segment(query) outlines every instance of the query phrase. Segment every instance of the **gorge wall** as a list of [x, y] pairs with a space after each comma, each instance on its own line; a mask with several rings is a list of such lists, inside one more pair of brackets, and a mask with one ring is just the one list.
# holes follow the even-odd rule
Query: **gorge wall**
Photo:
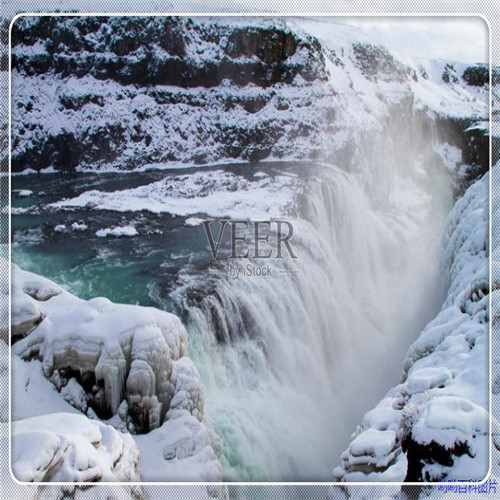
[[45, 18], [19, 18], [13, 26], [13, 171], [27, 170], [120, 169], [126, 170], [184, 163], [204, 164], [220, 161], [256, 161], [264, 159], [326, 159], [342, 165], [350, 164], [360, 134], [369, 135], [386, 126], [412, 127], [415, 114], [423, 113], [421, 139], [448, 143], [462, 150], [462, 161], [469, 170], [484, 172], [487, 168], [484, 146], [486, 139], [481, 123], [488, 118], [484, 100], [487, 96], [488, 72], [484, 65], [468, 65], [439, 61], [413, 67], [400, 62], [384, 48], [355, 40], [326, 44], [287, 21], [259, 20], [242, 21], [177, 18], [81, 17]]

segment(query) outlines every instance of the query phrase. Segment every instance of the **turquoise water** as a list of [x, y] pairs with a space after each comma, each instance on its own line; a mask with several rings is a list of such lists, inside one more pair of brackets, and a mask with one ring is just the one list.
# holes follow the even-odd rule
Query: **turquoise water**
[[[158, 307], [175, 313], [185, 319], [185, 297], [182, 292], [174, 293], [192, 280], [196, 283], [190, 290], [201, 296], [212, 292], [213, 286], [207, 273], [209, 255], [206, 237], [202, 226], [191, 227], [184, 224], [186, 218], [146, 212], [123, 213], [91, 210], [84, 208], [67, 211], [52, 210], [47, 207], [50, 203], [75, 196], [90, 189], [96, 189], [109, 191], [130, 188], [156, 181], [166, 175], [178, 175], [178, 170], [170, 172], [115, 174], [54, 174], [14, 176], [12, 182], [14, 208], [37, 207], [34, 213], [12, 215], [12, 260], [26, 270], [33, 271], [53, 280], [81, 298], [106, 297], [113, 301]], [[216, 430], [222, 451], [220, 459], [229, 478], [244, 480], [257, 480], [267, 476], [264, 464], [259, 464], [258, 452], [250, 461], [239, 431], [241, 427], [241, 411], [235, 411], [221, 399], [226, 392], [238, 400], [240, 387], [214, 369], [214, 356], [221, 356], [226, 362], [229, 356], [216, 340], [187, 320], [188, 331], [190, 336], [189, 353], [195, 362], [206, 385], [206, 413], [212, 427]], [[99, 238], [94, 234], [98, 229], [133, 223], [140, 233], [139, 237]], [[245, 363], [250, 351], [260, 357], [263, 366], [265, 361], [261, 350], [250, 342], [243, 349], [243, 356], [234, 363]], [[83, 223], [89, 227], [86, 231], [57, 232], [54, 228], [62, 223], [68, 227], [74, 222]], [[247, 164], [244, 171], [241, 166], [225, 167], [248, 177], [253, 168]], [[18, 196], [18, 190], [31, 190], [33, 194], [26, 197]], [[266, 169], [266, 165], [261, 163], [256, 168], [261, 171]]]

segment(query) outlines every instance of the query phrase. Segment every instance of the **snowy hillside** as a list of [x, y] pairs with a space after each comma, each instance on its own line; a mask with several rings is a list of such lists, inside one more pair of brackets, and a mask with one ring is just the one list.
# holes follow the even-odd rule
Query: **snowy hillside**
[[411, 110], [413, 122], [419, 113], [434, 115], [436, 134], [445, 135], [449, 124], [459, 132], [445, 139], [464, 150], [464, 164], [485, 164], [468, 142], [484, 140], [475, 128], [463, 133], [473, 123], [487, 119], [487, 68], [444, 61], [426, 62], [413, 67], [399, 62], [384, 48], [369, 43], [361, 33], [345, 32], [334, 25], [321, 43], [297, 21], [252, 21], [229, 21], [146, 18], [105, 18], [19, 19], [14, 28], [13, 127], [14, 144], [12, 160], [13, 170], [88, 169], [137, 169], [180, 164], [243, 160], [282, 159], [323, 159], [352, 161], [349, 144], [361, 133], [384, 132], [390, 117]]

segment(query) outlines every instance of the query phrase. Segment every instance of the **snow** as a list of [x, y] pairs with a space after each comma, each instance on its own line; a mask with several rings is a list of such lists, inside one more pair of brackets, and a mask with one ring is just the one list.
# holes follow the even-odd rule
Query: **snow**
[[[360, 30], [336, 25], [327, 29], [319, 23], [293, 19], [286, 22], [303, 38], [309, 33], [320, 36], [328, 79], [307, 82], [299, 76], [290, 83], [280, 82], [265, 88], [254, 85], [239, 86], [227, 81], [213, 88], [197, 87], [122, 85], [114, 81], [97, 79], [91, 76], [27, 75], [14, 70], [13, 75], [17, 100], [26, 106], [13, 107], [13, 127], [18, 139], [13, 158], [36, 149], [49, 138], [69, 134], [81, 141], [120, 129], [125, 139], [118, 140], [116, 159], [83, 160], [76, 170], [109, 171], [177, 167], [228, 161], [237, 162], [252, 160], [256, 151], [268, 159], [301, 159], [315, 157], [326, 159], [341, 151], [359, 131], [379, 130], [393, 106], [412, 102], [413, 108], [434, 116], [475, 119], [480, 124], [488, 118], [488, 89], [484, 86], [467, 85], [462, 76], [467, 66], [460, 62], [435, 60], [404, 64], [389, 53], [380, 52], [397, 70], [396, 78], [379, 63], [375, 78], [363, 72], [355, 47], [370, 45], [370, 38]], [[195, 28], [188, 31], [193, 43], [187, 43], [187, 58], [204, 64], [208, 61], [220, 62], [224, 51], [216, 43], [201, 39]], [[316, 56], [300, 47], [285, 63], [293, 67], [295, 63], [303, 64]], [[450, 63], [458, 80], [446, 82], [441, 77]], [[262, 101], [263, 107], [256, 110], [247, 104]], [[261, 21], [246, 19], [242, 23], [262, 25]], [[61, 102], [84, 103], [67, 108]], [[18, 44], [15, 49], [21, 52], [27, 47]], [[55, 167], [49, 166], [41, 171], [52, 172]], [[97, 98], [87, 102], [88, 95]]]
[[[405, 480], [409, 459], [414, 460], [402, 449], [433, 444], [429, 451], [440, 449], [451, 458], [446, 466], [439, 457], [420, 460], [422, 480], [482, 480], [488, 469], [489, 402], [488, 397], [488, 295], [497, 291], [489, 291], [488, 268], [488, 188], [489, 175], [485, 176], [474, 183], [456, 203], [449, 216], [442, 249], [443, 269], [450, 276], [446, 298], [440, 312], [425, 328], [409, 349], [404, 364], [404, 377], [402, 383], [392, 388], [377, 406], [366, 414], [349, 447], [342, 455], [341, 464], [334, 469], [333, 475], [342, 481], [363, 480], [381, 481], [386, 479], [395, 457], [401, 457], [398, 480]], [[493, 255], [497, 255], [500, 241], [492, 240]], [[363, 470], [359, 469], [359, 455], [363, 456]], [[376, 464], [390, 464], [377, 469]]]
[[[13, 215], [22, 215], [30, 212], [30, 210], [34, 207], [11, 207], [9, 212]], [[3, 207], [2, 210], [2, 214], [8, 213], [9, 211], [9, 207]]]
[[88, 229], [88, 226], [84, 223], [79, 222], [75, 222], [71, 224], [71, 227], [73, 231], [84, 231]]
[[421, 393], [433, 388], [448, 385], [452, 379], [452, 373], [446, 367], [429, 367], [412, 371], [407, 380], [407, 390], [409, 394]]
[[[201, 213], [212, 217], [253, 218], [258, 220], [282, 215], [293, 203], [297, 182], [294, 177], [282, 175], [260, 177], [255, 180], [250, 180], [232, 173], [219, 170], [210, 171], [198, 171], [191, 174], [168, 176], [159, 181], [135, 188], [108, 192], [93, 190], [85, 192], [74, 198], [62, 200], [49, 205], [50, 208], [63, 209], [71, 209], [77, 207], [88, 207], [94, 210], [112, 210], [120, 212], [139, 211], [145, 210], [155, 213], [167, 212], [171, 214], [187, 216]], [[102, 230], [98, 236], [105, 236], [113, 233], [109, 230]], [[198, 218], [190, 218], [188, 224], [198, 222]]]
[[368, 429], [355, 438], [350, 445], [349, 450], [351, 457], [360, 457], [369, 456], [374, 458], [376, 466], [380, 466], [378, 459], [382, 457], [385, 459], [395, 447], [396, 443], [396, 434], [394, 431], [390, 430], [383, 431], [374, 429]]
[[[204, 401], [199, 373], [186, 355], [187, 339], [184, 327], [176, 316], [153, 308], [113, 303], [105, 298], [79, 299], [49, 280], [13, 266], [13, 331], [22, 332], [14, 344], [12, 361], [15, 474], [22, 481], [135, 481], [154, 476], [154, 480], [167, 480], [174, 477], [180, 480], [221, 480], [222, 470], [212, 446], [213, 438], [204, 421]], [[84, 379], [92, 373], [96, 380], [91, 391], [84, 389]], [[98, 414], [105, 409], [114, 415], [107, 423], [102, 423]], [[143, 465], [156, 464], [150, 468]]]
[[218, 481], [222, 476], [222, 469], [219, 463], [211, 445], [211, 439], [206, 427], [185, 410], [179, 410], [160, 427], [146, 435], [136, 436], [136, 441], [141, 451], [141, 475], [144, 481], [201, 481]]
[[[21, 283], [23, 300], [36, 308], [31, 316], [36, 316], [39, 310], [43, 318], [39, 325], [26, 337], [14, 345], [15, 353], [26, 359], [39, 358], [42, 362], [45, 375], [51, 377], [56, 370], [70, 366], [73, 370], [94, 372], [97, 380], [103, 382], [104, 388], [105, 408], [115, 414], [124, 396], [141, 407], [147, 405], [152, 407], [150, 418], [140, 424], [146, 426], [158, 426], [170, 398], [170, 377], [172, 369], [172, 360], [184, 356], [186, 345], [186, 332], [178, 318], [168, 313], [138, 306], [114, 304], [100, 297], [86, 302], [64, 291], [41, 302], [28, 294], [24, 283], [26, 279], [33, 279], [33, 274], [14, 268], [14, 280]], [[152, 385], [143, 377], [144, 370], [156, 382]], [[19, 303], [15, 295], [14, 304]]]
[[[489, 424], [488, 412], [483, 408], [461, 397], [449, 396], [443, 396], [432, 399], [426, 403], [412, 429], [412, 436], [418, 443], [429, 444], [433, 441], [444, 445], [450, 449], [462, 442], [470, 442], [480, 436], [486, 441]], [[471, 452], [475, 455], [473, 448]]]
[[15, 420], [38, 416], [50, 413], [64, 412], [65, 413], [71, 412], [78, 413], [78, 410], [65, 401], [52, 383], [44, 376], [41, 363], [37, 360], [26, 362], [16, 356], [12, 356], [12, 391], [15, 396], [12, 399], [12, 413]]
[[138, 470], [139, 452], [132, 438], [126, 434], [121, 434], [110, 426], [96, 421], [92, 421], [81, 415], [69, 413], [52, 413], [47, 415], [15, 421], [12, 426], [12, 467], [14, 474], [18, 480], [27, 482], [36, 481], [136, 481], [140, 479]]
[[185, 224], [188, 226], [197, 226], [201, 225], [204, 221], [205, 220], [200, 218], [194, 217], [189, 217], [185, 220]]
[[[101, 297], [84, 302], [48, 280], [15, 268], [13, 293], [14, 373], [15, 394], [24, 394], [13, 403], [18, 447], [15, 470], [29, 481], [39, 477], [89, 480], [139, 474], [145, 480], [216, 480], [222, 477], [209, 429], [204, 422], [204, 399], [198, 372], [186, 354], [187, 337], [178, 318], [152, 309], [115, 304]], [[223, 145], [227, 137], [222, 130], [244, 129], [245, 141], [257, 130], [272, 138], [269, 158], [304, 158], [317, 149], [331, 158], [355, 141], [358, 133], [384, 132], [380, 124], [391, 120], [391, 109], [410, 100], [413, 109], [434, 116], [475, 119], [469, 130], [488, 130], [487, 113], [488, 88], [468, 86], [461, 77], [466, 66], [452, 62], [457, 81], [445, 82], [442, 77], [449, 61], [423, 61], [415, 70], [419, 78], [395, 79], [382, 71], [373, 78], [366, 75], [356, 57], [353, 42], [369, 42], [357, 30], [329, 28], [323, 35], [329, 81], [308, 83], [298, 76], [292, 84], [279, 84], [263, 89], [251, 85], [241, 88], [227, 82], [214, 89], [156, 86], [154, 90], [86, 77], [30, 76], [14, 73], [17, 98], [35, 105], [30, 112], [14, 107], [13, 127], [28, 119], [30, 125], [15, 153], [38, 147], [40, 140], [69, 132], [79, 139], [120, 123], [127, 139], [139, 123], [151, 141], [151, 147], [128, 140], [112, 164], [81, 164], [76, 170], [112, 171], [127, 168], [166, 168], [217, 161], [242, 162], [243, 154], [228, 159]], [[433, 442], [451, 454], [453, 466], [425, 463], [422, 472], [432, 479], [481, 479], [487, 458], [487, 401], [485, 371], [487, 356], [488, 292], [487, 257], [487, 177], [470, 188], [450, 216], [444, 248], [444, 266], [451, 279], [444, 307], [409, 349], [404, 365], [404, 379], [373, 409], [367, 413], [333, 474], [340, 480], [404, 480], [409, 469], [403, 439], [420, 446]], [[93, 190], [49, 205], [55, 209], [86, 207], [91, 210], [146, 211], [184, 216], [186, 226], [199, 226], [207, 217], [266, 218], [282, 215], [292, 207], [299, 190], [294, 177], [256, 172], [250, 180], [220, 169], [171, 176], [141, 187], [111, 192]], [[129, 450], [123, 470], [115, 470], [115, 454], [120, 445], [111, 428], [100, 422], [92, 406], [97, 401], [113, 414], [110, 422], [124, 433], [119, 437]], [[434, 149], [452, 174], [456, 174], [462, 161], [461, 151], [449, 143], [434, 144]], [[188, 48], [189, 57], [201, 61], [221, 59], [223, 51], [216, 43]], [[87, 103], [79, 109], [65, 109], [60, 105], [62, 97], [76, 101], [90, 92], [102, 98], [103, 106]], [[131, 225], [100, 228], [97, 237], [137, 236], [137, 230]], [[90, 371], [102, 385], [94, 401], [78, 378]], [[46, 50], [39, 44], [17, 48], [19, 55], [39, 54]], [[262, 98], [266, 104], [255, 113], [245, 110], [243, 103]], [[408, 198], [408, 212], [416, 212], [430, 200]], [[150, 431], [133, 435], [141, 454], [139, 470], [130, 432]], [[299, 50], [286, 63], [300, 63], [306, 56]], [[72, 231], [85, 231], [89, 227], [80, 221], [70, 225]], [[412, 191], [403, 182], [396, 191], [401, 198]], [[112, 445], [95, 448], [95, 439], [109, 439]], [[30, 213], [36, 207], [14, 208], [12, 214]], [[175, 103], [161, 103], [162, 94], [175, 96]], [[168, 162], [155, 154], [168, 146]], [[457, 455], [457, 444], [465, 443], [467, 454]], [[67, 231], [66, 225], [56, 225], [54, 231]], [[238, 103], [228, 111], [224, 108], [229, 101]], [[53, 165], [40, 172], [55, 172]], [[132, 162], [147, 157], [140, 166]]]
[[18, 195], [16, 196], [23, 197], [28, 197], [32, 195], [34, 193], [30, 190], [22, 189], [24, 190], [14, 190], [14, 192]]
[[135, 227], [131, 225], [126, 226], [119, 226], [108, 228], [101, 229], [96, 231], [96, 236], [101, 237], [106, 237], [111, 236], [115, 237], [130, 236], [135, 236], [139, 234]]

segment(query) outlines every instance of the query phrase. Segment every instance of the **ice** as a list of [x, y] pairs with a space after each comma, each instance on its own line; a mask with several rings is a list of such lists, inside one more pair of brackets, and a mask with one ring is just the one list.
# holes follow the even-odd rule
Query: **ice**
[[72, 407], [79, 409], [83, 413], [87, 413], [88, 408], [87, 399], [86, 393], [82, 387], [75, 378], [71, 378], [66, 385], [61, 388], [61, 394], [64, 400], [68, 402]]
[[106, 237], [111, 236], [115, 237], [130, 236], [135, 236], [139, 234], [134, 226], [129, 225], [127, 226], [119, 226], [108, 228], [101, 229], [96, 231], [96, 236], [101, 237]]
[[84, 223], [79, 222], [75, 222], [71, 224], [71, 227], [73, 231], [84, 231], [88, 229], [88, 226]]
[[92, 421], [81, 415], [66, 413], [54, 413], [15, 421], [12, 426], [12, 469], [17, 479], [24, 482], [39, 481], [139, 481], [139, 452], [132, 438], [126, 434], [121, 434], [110, 426], [97, 421]]
[[[122, 212], [147, 210], [154, 213], [168, 212], [172, 214], [186, 216], [203, 213], [212, 217], [254, 218], [258, 220], [280, 215], [292, 203], [297, 183], [293, 177], [281, 175], [270, 177], [259, 177], [254, 182], [232, 173], [216, 170], [168, 177], [162, 180], [135, 188], [118, 191], [107, 192], [94, 190], [85, 192], [72, 199], [67, 199], [52, 203], [49, 207], [70, 209], [76, 207], [88, 207], [95, 210], [111, 210]], [[117, 235], [135, 235], [134, 228], [116, 228], [97, 231], [97, 236]], [[187, 220], [188, 225], [199, 224], [199, 218], [192, 217]]]
[[[153, 308], [115, 304], [104, 298], [95, 298], [87, 301], [78, 298], [47, 279], [13, 266], [13, 280], [18, 294], [12, 300], [34, 306], [43, 319], [14, 344], [12, 357], [14, 438], [15, 453], [14, 470], [18, 478], [24, 481], [136, 481], [147, 478], [154, 480], [222, 480], [222, 469], [214, 450], [214, 439], [205, 422], [203, 395], [198, 371], [186, 355], [187, 339], [184, 327], [176, 316]], [[103, 423], [103, 418], [121, 432]], [[140, 447], [140, 459], [134, 438]], [[18, 314], [18, 322], [25, 318]]]
[[[352, 479], [381, 481], [386, 480], [393, 455], [404, 456], [399, 469], [399, 480], [483, 480], [488, 468], [488, 435], [489, 429], [487, 380], [488, 346], [488, 299], [490, 293], [497, 294], [497, 289], [490, 290], [488, 275], [488, 187], [489, 175], [485, 175], [474, 183], [456, 203], [449, 216], [443, 244], [443, 273], [448, 272], [449, 280], [447, 294], [440, 312], [426, 327], [409, 349], [405, 361], [403, 382], [390, 390], [378, 406], [366, 414], [352, 442], [341, 458], [341, 465], [335, 468], [334, 476], [344, 481]], [[492, 241], [493, 256], [498, 252], [499, 241]], [[363, 456], [363, 470], [359, 469], [359, 455]], [[389, 465], [377, 467], [386, 461]]]
[[17, 190], [13, 191], [18, 195], [16, 196], [23, 197], [28, 197], [32, 195], [34, 193], [30, 190], [24, 189], [20, 190]]
[[[70, 369], [84, 379], [94, 375], [97, 387], [93, 392], [94, 403], [101, 411], [115, 413], [124, 397], [129, 401], [139, 429], [156, 428], [161, 422], [168, 408], [174, 389], [171, 381], [172, 361], [184, 356], [186, 347], [186, 332], [180, 321], [174, 315], [151, 308], [114, 304], [104, 299], [82, 300], [41, 278], [37, 296], [46, 300], [37, 300], [23, 291], [19, 292], [14, 298], [15, 309], [19, 311], [16, 317], [21, 325], [34, 322], [33, 318], [43, 318], [37, 327], [26, 337], [14, 345], [15, 353], [26, 359], [37, 358], [42, 361], [44, 373], [49, 378], [57, 371]], [[33, 275], [14, 267], [14, 281], [21, 290], [32, 289], [36, 282]], [[28, 307], [33, 316], [19, 314]], [[51, 287], [60, 293], [51, 296]], [[145, 410], [151, 407], [153, 412]], [[98, 388], [102, 383], [102, 390]]]
[[197, 226], [202, 224], [204, 220], [204, 219], [193, 217], [189, 217], [185, 220], [185, 224], [188, 226]]

